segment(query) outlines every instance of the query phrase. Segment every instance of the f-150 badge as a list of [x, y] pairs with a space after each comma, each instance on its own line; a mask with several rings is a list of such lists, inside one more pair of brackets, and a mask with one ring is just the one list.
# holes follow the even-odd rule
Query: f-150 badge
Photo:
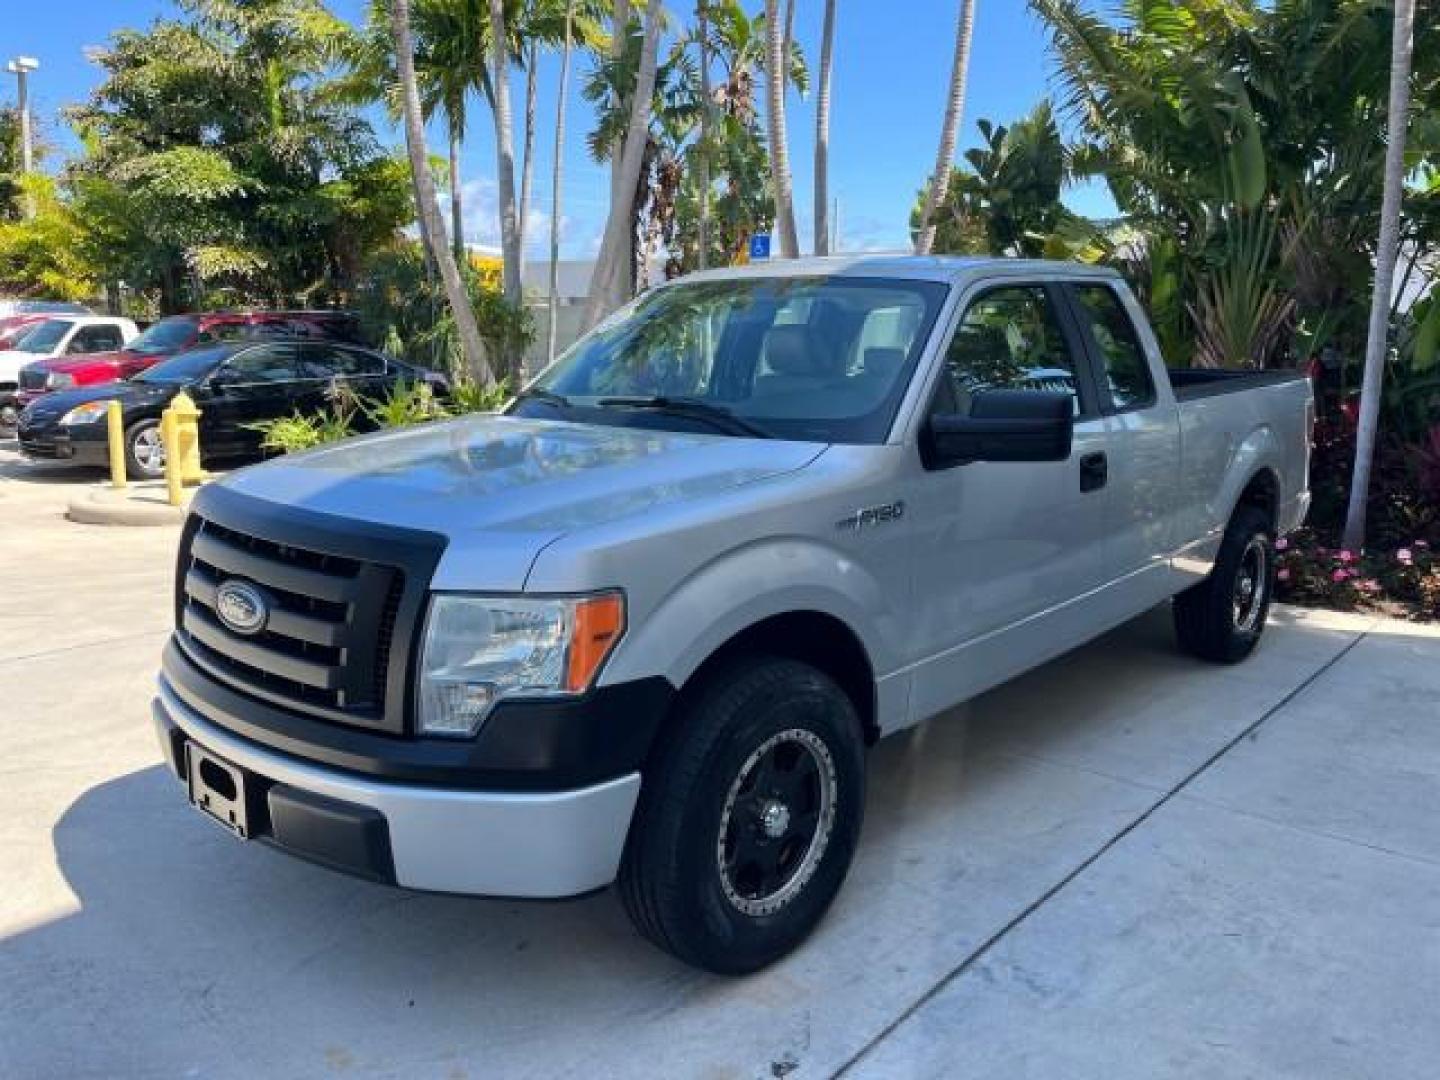
[[836, 529], [844, 531], [860, 531], [866, 528], [898, 521], [904, 516], [905, 506], [903, 500], [892, 503], [859, 509], [853, 514], [836, 522]]

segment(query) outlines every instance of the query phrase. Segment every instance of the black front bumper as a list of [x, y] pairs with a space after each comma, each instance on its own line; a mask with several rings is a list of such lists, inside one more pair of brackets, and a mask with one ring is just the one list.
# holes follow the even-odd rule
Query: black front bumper
[[[89, 467], [107, 468], [109, 463], [108, 442], [104, 437], [97, 438], [77, 437], [57, 423], [27, 424], [23, 417], [16, 433], [23, 454], [31, 459], [69, 463]], [[96, 425], [102, 429], [98, 434], [104, 436], [104, 425]]]

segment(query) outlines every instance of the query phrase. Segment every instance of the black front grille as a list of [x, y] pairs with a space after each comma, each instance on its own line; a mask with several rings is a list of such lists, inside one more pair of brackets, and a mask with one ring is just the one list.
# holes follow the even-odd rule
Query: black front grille
[[23, 390], [44, 390], [49, 374], [47, 370], [27, 367], [21, 369], [19, 376], [19, 388]]
[[[404, 730], [409, 643], [439, 547], [431, 543], [416, 544], [411, 533], [399, 533], [393, 543], [374, 542], [374, 526], [336, 534], [299, 523], [313, 516], [297, 510], [288, 528], [284, 507], [260, 528], [220, 520], [201, 503], [198, 499], [182, 540], [177, 585], [177, 640], [194, 661], [216, 678], [262, 699], [338, 722], [399, 733]], [[218, 590], [231, 579], [256, 587], [264, 599], [269, 614], [259, 631], [241, 634], [222, 618], [217, 607]]]

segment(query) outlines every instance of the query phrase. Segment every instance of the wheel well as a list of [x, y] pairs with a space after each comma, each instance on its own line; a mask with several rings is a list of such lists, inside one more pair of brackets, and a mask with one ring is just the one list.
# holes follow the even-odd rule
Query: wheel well
[[1250, 506], [1260, 509], [1267, 517], [1273, 530], [1277, 527], [1279, 507], [1279, 479], [1272, 470], [1267, 468], [1259, 471], [1252, 477], [1241, 494], [1237, 503], [1237, 509], [1242, 506]]
[[705, 660], [687, 681], [686, 688], [696, 686], [713, 670], [741, 655], [756, 654], [785, 657], [809, 664], [829, 675], [850, 698], [860, 718], [867, 746], [872, 745], [879, 739], [874, 673], [866, 650], [849, 626], [836, 617], [819, 612], [803, 611], [774, 616], [749, 626], [729, 639]]

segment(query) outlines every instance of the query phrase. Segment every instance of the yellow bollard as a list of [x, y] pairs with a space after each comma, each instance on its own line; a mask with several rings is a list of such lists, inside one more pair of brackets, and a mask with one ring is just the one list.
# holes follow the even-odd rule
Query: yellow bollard
[[126, 486], [127, 471], [125, 462], [122, 406], [118, 400], [110, 400], [107, 405], [108, 452], [113, 488], [122, 489]]

